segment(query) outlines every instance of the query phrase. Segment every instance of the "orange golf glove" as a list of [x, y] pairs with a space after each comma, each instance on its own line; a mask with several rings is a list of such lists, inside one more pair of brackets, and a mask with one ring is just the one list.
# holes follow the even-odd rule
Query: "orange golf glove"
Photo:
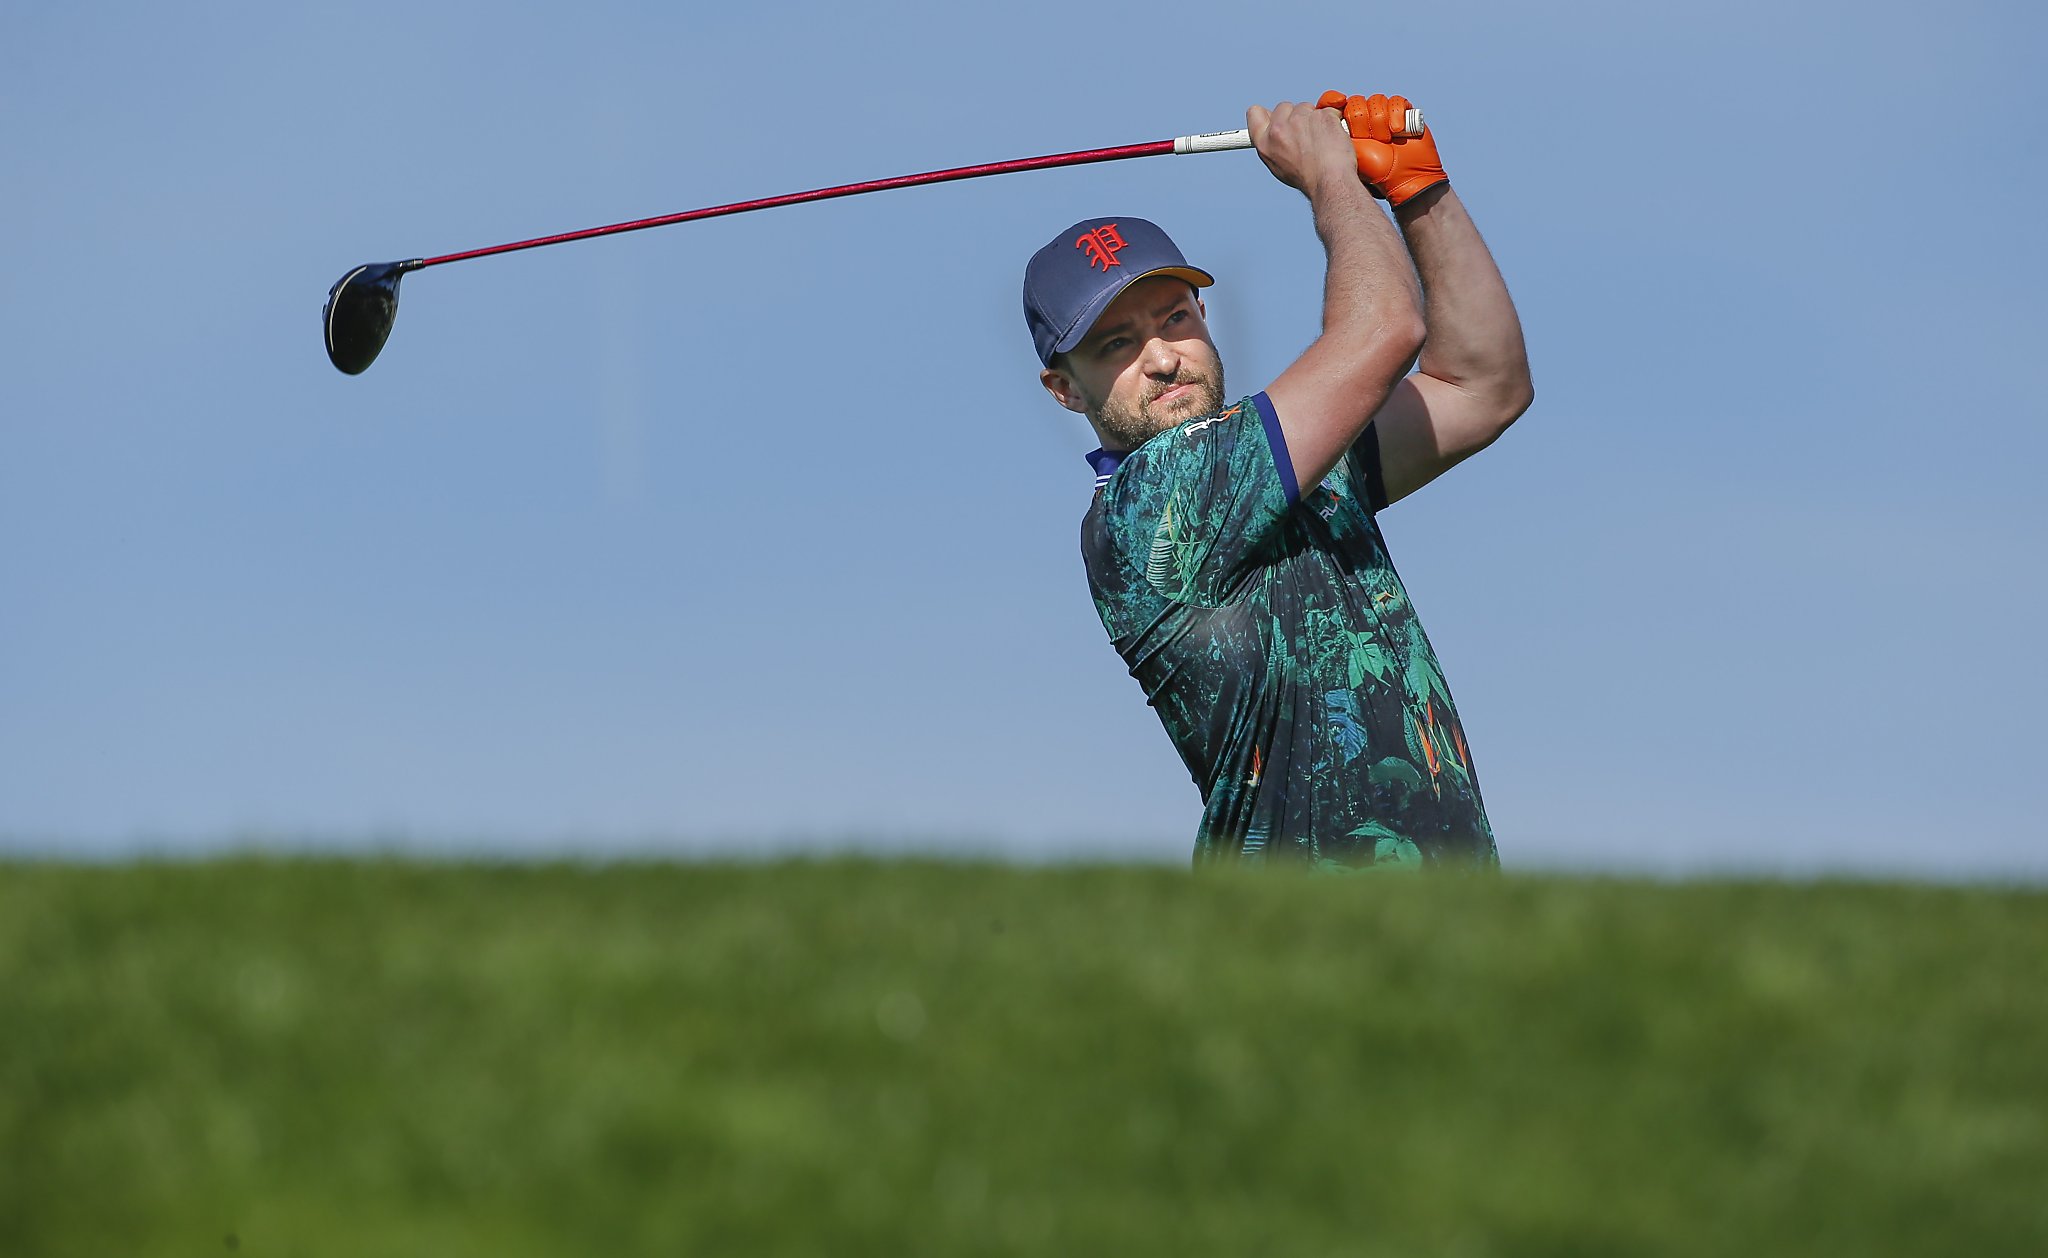
[[1401, 136], [1411, 104], [1405, 97], [1376, 94], [1366, 97], [1326, 90], [1317, 102], [1317, 107], [1340, 110], [1356, 150], [1359, 174], [1373, 194], [1398, 206], [1428, 188], [1447, 181], [1433, 137], [1425, 125], [1421, 136]]

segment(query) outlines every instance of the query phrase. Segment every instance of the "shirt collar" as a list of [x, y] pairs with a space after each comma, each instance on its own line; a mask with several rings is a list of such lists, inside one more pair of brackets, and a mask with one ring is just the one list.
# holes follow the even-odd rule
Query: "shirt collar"
[[1102, 449], [1097, 449], [1084, 457], [1096, 473], [1096, 488], [1104, 486], [1128, 455], [1129, 451], [1109, 451]]

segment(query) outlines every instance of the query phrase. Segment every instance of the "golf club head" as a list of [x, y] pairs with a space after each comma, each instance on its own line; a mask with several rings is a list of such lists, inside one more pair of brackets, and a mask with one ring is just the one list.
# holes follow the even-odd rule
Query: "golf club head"
[[323, 314], [326, 351], [333, 365], [345, 374], [360, 374], [372, 364], [385, 344], [395, 317], [400, 279], [405, 272], [419, 267], [418, 260], [407, 262], [367, 264], [352, 269], [332, 286]]

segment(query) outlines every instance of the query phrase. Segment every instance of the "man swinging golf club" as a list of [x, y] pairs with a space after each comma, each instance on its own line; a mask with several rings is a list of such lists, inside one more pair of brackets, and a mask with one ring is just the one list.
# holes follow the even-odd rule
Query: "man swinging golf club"
[[[1082, 547], [1098, 615], [1200, 787], [1205, 807], [1194, 856], [1205, 861], [1298, 862], [1325, 869], [1498, 863], [1465, 734], [1438, 663], [1388, 555], [1373, 516], [1495, 440], [1533, 399], [1519, 321], [1494, 261], [1444, 174], [1432, 134], [1405, 135], [1407, 100], [1325, 93], [1319, 102], [1248, 110], [1251, 141], [1275, 177], [1306, 195], [1327, 256], [1322, 335], [1265, 390], [1226, 405], [1221, 364], [1197, 289], [1212, 284], [1154, 224], [1132, 217], [1092, 218], [1068, 227], [1029, 260], [1023, 300], [1047, 390], [1063, 407], [1086, 415], [1098, 436], [1096, 493], [1083, 522]], [[1393, 224], [1372, 197], [1392, 205]]]

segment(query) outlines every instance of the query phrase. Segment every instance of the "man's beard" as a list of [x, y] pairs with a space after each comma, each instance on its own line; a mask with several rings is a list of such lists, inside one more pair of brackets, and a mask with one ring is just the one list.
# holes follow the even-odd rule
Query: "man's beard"
[[[1158, 433], [1188, 420], [1221, 411], [1224, 399], [1222, 368], [1218, 363], [1213, 378], [1187, 373], [1157, 386], [1135, 410], [1120, 402], [1106, 402], [1088, 413], [1096, 428], [1117, 448], [1133, 450]], [[1191, 386], [1185, 394], [1166, 403], [1158, 403], [1159, 396], [1183, 385]]]

